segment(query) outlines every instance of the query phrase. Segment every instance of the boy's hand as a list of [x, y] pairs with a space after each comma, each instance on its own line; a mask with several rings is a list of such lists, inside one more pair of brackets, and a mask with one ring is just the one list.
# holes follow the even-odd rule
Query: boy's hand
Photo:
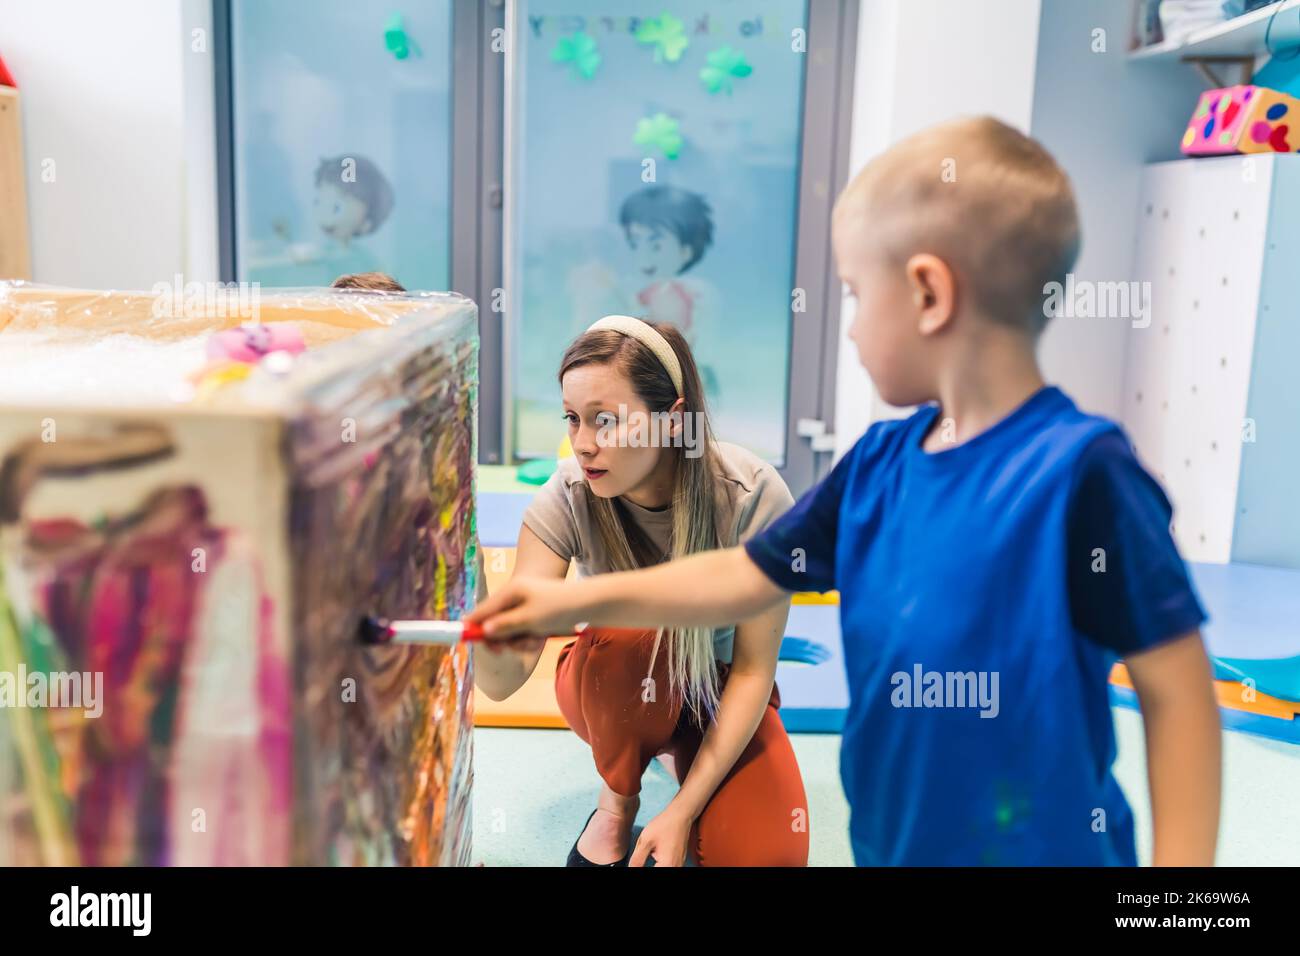
[[490, 642], [513, 637], [543, 638], [555, 634], [572, 633], [582, 616], [582, 610], [575, 598], [580, 586], [542, 579], [513, 579], [491, 595], [466, 617], [468, 621], [482, 624]]

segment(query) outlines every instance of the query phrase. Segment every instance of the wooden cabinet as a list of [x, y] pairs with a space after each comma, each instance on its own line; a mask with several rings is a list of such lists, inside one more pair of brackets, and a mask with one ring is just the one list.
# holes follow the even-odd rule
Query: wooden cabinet
[[14, 88], [0, 86], [0, 279], [30, 279], [30, 264], [27, 210], [19, 100], [19, 92]]

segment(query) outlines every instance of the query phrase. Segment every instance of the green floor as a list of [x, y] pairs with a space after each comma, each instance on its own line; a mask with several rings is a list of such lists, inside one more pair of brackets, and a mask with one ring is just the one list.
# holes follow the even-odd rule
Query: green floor
[[[476, 729], [473, 837], [475, 862], [491, 866], [561, 866], [579, 830], [593, 808], [598, 782], [586, 744], [567, 730]], [[1300, 865], [1300, 747], [1228, 731], [1224, 738], [1224, 798], [1218, 857], [1220, 865]], [[852, 865], [847, 835], [848, 809], [838, 782], [838, 736], [800, 734], [792, 738], [810, 801], [812, 866]], [[1114, 709], [1119, 748], [1116, 775], [1132, 803], [1138, 824], [1139, 858], [1149, 862], [1151, 837], [1141, 717], [1134, 710]], [[646, 774], [639, 822], [643, 824], [667, 804], [676, 786], [656, 763]]]

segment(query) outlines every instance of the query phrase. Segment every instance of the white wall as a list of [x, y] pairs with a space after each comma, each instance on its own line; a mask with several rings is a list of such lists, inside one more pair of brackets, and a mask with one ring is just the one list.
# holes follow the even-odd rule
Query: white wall
[[[1085, 4], [1061, 0], [1043, 0], [1031, 132], [1052, 151], [1071, 176], [1080, 207], [1084, 248], [1074, 272], [1079, 279], [1101, 283], [1150, 279], [1134, 272], [1139, 182], [1145, 162], [1179, 158], [1179, 143], [1203, 86], [1194, 68], [1183, 64], [1131, 62], [1127, 56], [1133, 20], [1130, 0], [1092, 0]], [[1062, 385], [1083, 409], [1118, 419], [1123, 409], [1122, 394], [1127, 346], [1133, 331], [1131, 318], [1082, 318], [1054, 317], [1042, 342], [1040, 355], [1048, 378]]]
[[[1202, 87], [1192, 67], [1174, 63], [1131, 63], [1126, 56], [1133, 26], [1131, 0], [1008, 0], [996, 3], [969, 3], [964, 0], [863, 0], [855, 93], [851, 166], [853, 172], [893, 141], [924, 126], [962, 114], [990, 113], [1042, 140], [1070, 173], [1079, 201], [1084, 237], [1083, 252], [1075, 271], [1078, 278], [1102, 282], [1143, 279], [1133, 274], [1138, 183], [1144, 163], [1177, 157], [1181, 134]], [[1063, 386], [1085, 409], [1119, 419], [1130, 323], [1129, 319], [1054, 318], [1039, 352], [1047, 379]], [[871, 422], [902, 413], [882, 403], [860, 366], [853, 345], [843, 337], [839, 354], [835, 432], [837, 456], [847, 450]], [[848, 302], [842, 318], [842, 335], [853, 319]], [[1098, 29], [1104, 30], [1105, 50], [1095, 49]]]
[[[863, 0], [860, 19], [850, 160], [850, 177], [891, 143], [926, 126], [962, 115], [991, 114], [1022, 130], [1030, 130], [1039, 27], [1040, 0], [1000, 0], [996, 3], [972, 3], [967, 0]], [[901, 413], [882, 402], [869, 381], [846, 334], [854, 316], [851, 302], [846, 301], [842, 313], [835, 416], [836, 458], [843, 454], [872, 422]]]
[[207, 3], [176, 0], [133, 0], [128, 4], [88, 0], [0, 0], [0, 49], [22, 92], [34, 280], [62, 285], [108, 288], [148, 288], [183, 271], [189, 280], [215, 278], [215, 197], [211, 166], [214, 149], [194, 139], [212, 130], [211, 83], [205, 95], [193, 84], [211, 73], [211, 34], [207, 33], [207, 52], [192, 53], [188, 20], [206, 15]]

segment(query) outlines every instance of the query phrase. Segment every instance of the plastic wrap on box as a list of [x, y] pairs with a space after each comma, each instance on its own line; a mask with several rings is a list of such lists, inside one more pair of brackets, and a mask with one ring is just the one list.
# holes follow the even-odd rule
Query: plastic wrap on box
[[[354, 635], [361, 615], [458, 617], [473, 603], [477, 563], [472, 481], [476, 449], [477, 320], [473, 302], [451, 294], [397, 295], [319, 290], [254, 291], [246, 301], [155, 293], [85, 292], [0, 282], [0, 864], [162, 865], [325, 864], [466, 864], [469, 857], [472, 679], [463, 649], [362, 647]], [[272, 340], [258, 324], [291, 323], [307, 350], [242, 364], [215, 361], [207, 349], [217, 330], [238, 328], [254, 343]]]

